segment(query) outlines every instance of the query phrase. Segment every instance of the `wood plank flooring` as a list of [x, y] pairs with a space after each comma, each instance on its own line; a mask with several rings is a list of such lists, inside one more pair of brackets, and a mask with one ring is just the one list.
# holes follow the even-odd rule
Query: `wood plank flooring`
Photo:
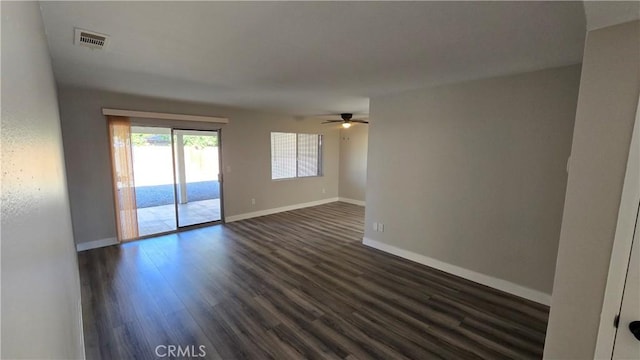
[[548, 315], [547, 307], [372, 249], [362, 245], [364, 209], [360, 206], [337, 202], [330, 204], [262, 217], [79, 253], [86, 351], [88, 359], [154, 359], [168, 354], [169, 345], [180, 346], [169, 358], [202, 355], [200, 346], [204, 346], [205, 359], [464, 359], [541, 358]]

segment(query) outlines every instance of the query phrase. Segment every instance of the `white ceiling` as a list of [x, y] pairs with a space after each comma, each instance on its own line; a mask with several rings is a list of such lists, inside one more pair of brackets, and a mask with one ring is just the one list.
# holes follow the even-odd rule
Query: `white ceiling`
[[[61, 83], [134, 94], [270, 110], [298, 115], [348, 112], [368, 113], [368, 97], [438, 84], [520, 72], [581, 62], [585, 31], [585, 15], [582, 2], [42, 2], [41, 7], [57, 81]], [[73, 45], [74, 26], [111, 35], [111, 42], [107, 51], [96, 51]]]

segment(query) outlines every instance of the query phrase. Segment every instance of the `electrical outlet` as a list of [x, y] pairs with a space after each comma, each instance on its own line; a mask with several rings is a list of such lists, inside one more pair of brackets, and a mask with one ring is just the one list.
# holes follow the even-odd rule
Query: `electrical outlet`
[[255, 198], [252, 198], [251, 200], [251, 204], [254, 205], [256, 204], [256, 202]]
[[384, 224], [382, 223], [378, 223], [378, 227], [377, 227], [379, 232], [384, 232]]

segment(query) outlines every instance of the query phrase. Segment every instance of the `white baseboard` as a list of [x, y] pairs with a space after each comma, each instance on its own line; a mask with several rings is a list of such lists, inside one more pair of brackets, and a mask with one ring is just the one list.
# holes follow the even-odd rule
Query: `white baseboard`
[[104, 247], [113, 245], [118, 244], [117, 238], [113, 237], [112, 238], [108, 238], [92, 241], [80, 243], [79, 242], [76, 246], [78, 252], [79, 252], [92, 249]]
[[339, 196], [338, 201], [339, 201], [361, 206], [365, 206], [365, 201], [357, 200], [348, 198], [340, 197]]
[[325, 204], [338, 201], [339, 197], [334, 197], [310, 202], [291, 205], [282, 207], [274, 208], [247, 213], [229, 216], [225, 216], [225, 222], [228, 223], [241, 220], [262, 216], [288, 211]]
[[551, 295], [504, 280], [480, 273], [425, 256], [371, 239], [363, 238], [363, 244], [376, 249], [437, 269], [466, 279], [484, 285], [533, 301], [542, 304], [549, 306], [551, 301]]

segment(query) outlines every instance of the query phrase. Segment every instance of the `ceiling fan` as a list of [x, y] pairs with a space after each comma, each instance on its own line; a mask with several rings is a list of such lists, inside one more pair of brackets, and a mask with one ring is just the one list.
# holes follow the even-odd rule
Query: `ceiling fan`
[[368, 124], [369, 122], [364, 120], [354, 119], [352, 119], [353, 115], [354, 114], [348, 113], [343, 113], [339, 116], [343, 119], [341, 120], [328, 120], [323, 122], [323, 124], [330, 123], [342, 123], [342, 127], [346, 129], [350, 127], [351, 127], [352, 123], [361, 123]]

